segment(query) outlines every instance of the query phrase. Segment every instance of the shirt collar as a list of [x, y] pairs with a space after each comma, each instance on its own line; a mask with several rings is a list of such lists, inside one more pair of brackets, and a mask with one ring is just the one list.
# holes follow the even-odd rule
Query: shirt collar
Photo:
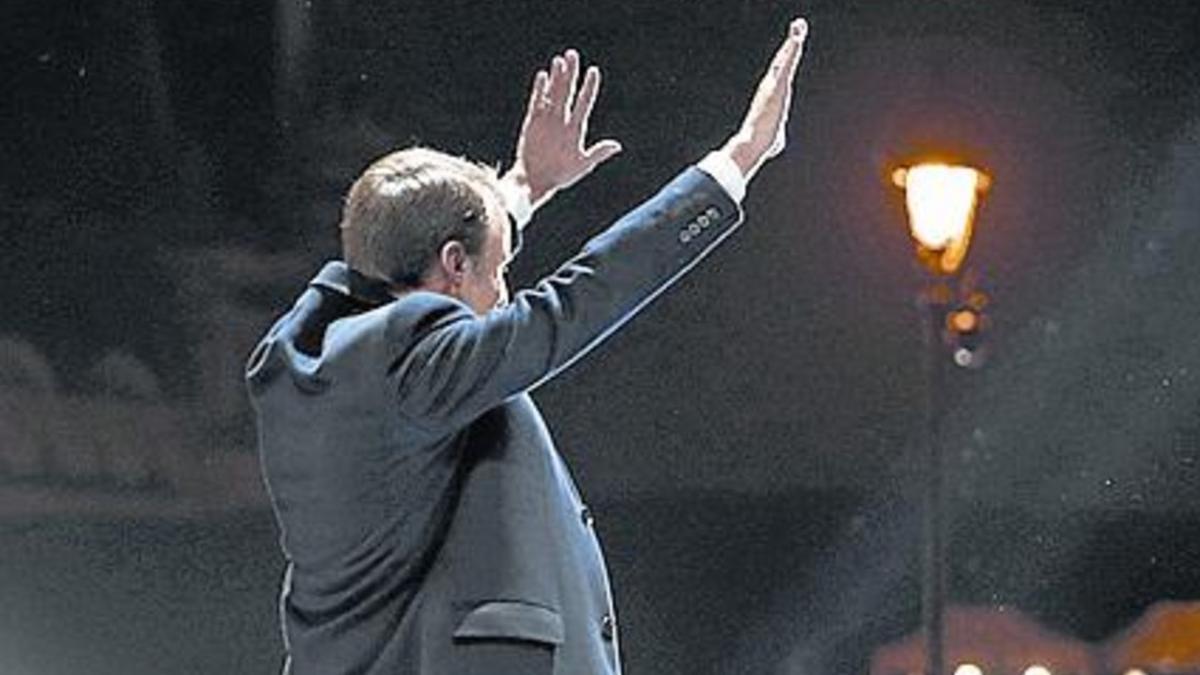
[[378, 306], [391, 302], [395, 299], [385, 282], [365, 276], [353, 270], [344, 261], [334, 260], [326, 263], [310, 283], [310, 286], [324, 288], [349, 297], [365, 305]]

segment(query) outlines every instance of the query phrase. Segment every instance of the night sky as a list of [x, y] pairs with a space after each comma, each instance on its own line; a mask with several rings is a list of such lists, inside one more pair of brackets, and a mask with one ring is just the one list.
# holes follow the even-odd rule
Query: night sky
[[[968, 275], [990, 298], [984, 368], [950, 373], [942, 432], [952, 517], [952, 599], [1017, 605], [1055, 628], [1093, 641], [1110, 635], [1158, 598], [1200, 599], [1200, 278], [1200, 8], [1190, 0], [971, 2], [550, 1], [499, 3], [318, 0], [270, 3], [13, 0], [0, 9], [2, 67], [0, 209], [6, 268], [0, 329], [7, 365], [19, 362], [16, 343], [43, 354], [59, 395], [97, 404], [130, 390], [187, 418], [180, 444], [206, 468], [253, 455], [253, 435], [240, 381], [241, 358], [326, 259], [337, 256], [336, 224], [342, 191], [374, 156], [415, 142], [508, 166], [533, 71], [568, 45], [605, 71], [591, 136], [619, 138], [626, 151], [538, 213], [510, 276], [514, 287], [531, 285], [611, 221], [734, 131], [760, 72], [792, 15], [805, 14], [812, 24], [784, 155], [768, 164], [750, 186], [742, 231], [581, 363], [534, 393], [585, 495], [596, 505], [615, 580], [630, 673], [861, 672], [870, 648], [913, 629], [925, 384], [916, 296], [921, 285], [891, 168], [932, 154], [972, 161], [993, 177], [980, 211]], [[0, 588], [19, 600], [0, 614], [0, 672], [79, 672], [81, 655], [104, 642], [91, 672], [262, 672], [278, 663], [272, 600], [279, 566], [270, 516], [252, 479], [236, 510], [176, 508], [170, 517], [2, 512]], [[130, 614], [154, 647], [95, 629]], [[0, 461], [0, 496], [30, 483]], [[153, 617], [188, 612], [191, 622], [154, 622]], [[211, 644], [178, 649], [197, 630]], [[22, 378], [9, 374], [0, 384], [18, 392]], [[157, 454], [182, 453], [167, 436]]]

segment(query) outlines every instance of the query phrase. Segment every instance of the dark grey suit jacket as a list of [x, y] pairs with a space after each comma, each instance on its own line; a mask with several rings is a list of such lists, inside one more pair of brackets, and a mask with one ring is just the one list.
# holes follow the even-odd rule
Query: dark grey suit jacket
[[579, 254], [533, 288], [516, 293], [511, 304], [481, 317], [452, 297], [419, 291], [395, 299], [339, 262], [330, 262], [252, 352], [246, 377], [258, 417], [262, 465], [281, 531], [287, 566], [280, 608], [290, 672], [296, 675], [346, 673], [448, 675], [465, 671], [475, 645], [492, 640], [530, 641], [552, 647], [556, 675], [597, 675], [621, 671], [608, 578], [590, 517], [528, 391], [567, 366], [619, 326], [732, 231], [741, 220], [740, 208], [710, 176], [690, 167], [649, 200], [587, 243]]

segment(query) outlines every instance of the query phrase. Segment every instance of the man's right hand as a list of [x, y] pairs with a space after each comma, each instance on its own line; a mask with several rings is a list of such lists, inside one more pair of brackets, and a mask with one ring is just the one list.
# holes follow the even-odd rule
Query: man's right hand
[[795, 74], [803, 52], [804, 43], [808, 32], [808, 24], [802, 17], [791, 21], [788, 36], [775, 54], [767, 71], [759, 83], [747, 113], [739, 130], [722, 148], [741, 170], [743, 177], [749, 180], [764, 162], [780, 153], [786, 145], [786, 125], [791, 104]]

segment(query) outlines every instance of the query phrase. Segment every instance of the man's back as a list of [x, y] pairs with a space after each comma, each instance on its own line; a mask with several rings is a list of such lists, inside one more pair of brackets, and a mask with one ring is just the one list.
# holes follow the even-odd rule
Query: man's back
[[[524, 392], [573, 361], [733, 229], [741, 214], [721, 188], [702, 171], [691, 168], [652, 200], [586, 246], [586, 251], [533, 290], [518, 293], [511, 305], [479, 318], [454, 298], [419, 291], [394, 300], [338, 263], [327, 264], [289, 313], [277, 322], [252, 356], [247, 375], [259, 415], [262, 461], [290, 565], [282, 606], [294, 673], [373, 672], [458, 673], [474, 658], [472, 646], [496, 639], [538, 642], [553, 647], [557, 673], [599, 673], [620, 671], [608, 580], [592, 523], [534, 405]], [[681, 244], [678, 234], [703, 216], [703, 238]]]
[[526, 198], [508, 202], [519, 226], [525, 213], [621, 150], [616, 141], [582, 144], [600, 73], [590, 68], [575, 98], [579, 54], [569, 51], [536, 76], [513, 170], [493, 185], [486, 171], [429, 151], [396, 152], [370, 166], [352, 187], [342, 224], [343, 250], [372, 281], [336, 261], [326, 266], [289, 312], [267, 334], [251, 356], [246, 375], [258, 416], [264, 473], [280, 526], [288, 568], [281, 605], [291, 673], [551, 674], [596, 675], [620, 672], [609, 585], [591, 521], [528, 393], [600, 342], [725, 239], [741, 221], [740, 200], [749, 176], [782, 148], [792, 83], [807, 27], [797, 19], [760, 84], [741, 128], [728, 142], [585, 245], [581, 253], [508, 304], [503, 271], [514, 245], [498, 202], [505, 184]]
[[[250, 379], [262, 417], [262, 461], [283, 531], [283, 544], [290, 563], [282, 605], [294, 672], [456, 672], [453, 640], [500, 638], [564, 642], [563, 614], [593, 616], [594, 639], [577, 638], [571, 642], [592, 643], [574, 659], [597, 653], [612, 654], [604, 671], [614, 668], [617, 650], [600, 647], [612, 638], [607, 584], [598, 548], [570, 480], [531, 401], [523, 395], [491, 410], [459, 431], [430, 430], [398, 413], [396, 400], [384, 393], [394, 380], [387, 368], [411, 346], [392, 339], [407, 326], [436, 325], [437, 317], [461, 311], [454, 300], [421, 294], [373, 310], [341, 293], [337, 277], [345, 270], [336, 265], [326, 268], [255, 356]], [[570, 587], [571, 607], [560, 610], [563, 585]], [[443, 634], [443, 641], [417, 639], [430, 632]]]

